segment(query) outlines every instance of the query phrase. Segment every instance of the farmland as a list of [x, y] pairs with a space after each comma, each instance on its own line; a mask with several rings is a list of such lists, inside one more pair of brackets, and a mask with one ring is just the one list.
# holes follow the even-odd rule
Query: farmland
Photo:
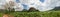
[[[11, 12], [7, 12], [7, 14], [12, 15], [15, 17], [60, 17], [60, 11], [59, 10], [57, 11], [44, 11], [46, 12], [39, 11], [41, 12], [37, 11], [29, 12], [25, 11], [19, 12], [20, 11]], [[2, 12], [0, 12], [0, 17], [2, 17], [4, 13]]]

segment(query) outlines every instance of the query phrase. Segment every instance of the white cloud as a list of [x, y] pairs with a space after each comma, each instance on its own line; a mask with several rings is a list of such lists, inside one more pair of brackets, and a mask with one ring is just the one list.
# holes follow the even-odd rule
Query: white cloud
[[[44, 1], [46, 2], [42, 3], [38, 0], [20, 0], [20, 3], [17, 7], [17, 8], [21, 8], [19, 9], [15, 9], [18, 10], [23, 10], [24, 7], [20, 4], [23, 4], [27, 4], [28, 6], [28, 8], [33, 7], [41, 11], [46, 11], [51, 10], [55, 8], [57, 5], [57, 7], [60, 6], [60, 0], [46, 0]], [[32, 5], [30, 4], [35, 3]], [[14, 1], [16, 0], [12, 0]], [[8, 2], [8, 1], [7, 0], [7, 2]], [[16, 7], [15, 7], [15, 8], [16, 8]]]
[[[31, 0], [32, 1], [28, 0], [27, 2], [30, 2], [28, 3], [29, 7], [36, 7], [37, 9], [41, 11], [48, 11], [48, 10], [51, 10], [54, 9], [56, 7], [56, 4], [57, 2], [56, 1], [58, 1], [58, 0], [45, 0], [45, 2], [44, 3], [39, 2], [39, 0]], [[34, 3], [34, 5], [30, 5], [31, 3]], [[38, 9], [37, 7], [39, 7]], [[36, 7], [36, 6], [38, 6]], [[58, 4], [57, 4], [58, 5]]]
[[16, 12], [17, 11], [22, 11], [23, 9], [23, 5], [22, 7], [21, 2], [20, 4], [19, 2], [17, 6], [14, 6]]
[[43, 6], [43, 10], [39, 10], [42, 11], [46, 11], [51, 10], [58, 6], [60, 6], [59, 3], [60, 5], [59, 1], [60, 3], [60, 1], [56, 0], [49, 0], [47, 1], [46, 1], [45, 5], [41, 5], [39, 6]]

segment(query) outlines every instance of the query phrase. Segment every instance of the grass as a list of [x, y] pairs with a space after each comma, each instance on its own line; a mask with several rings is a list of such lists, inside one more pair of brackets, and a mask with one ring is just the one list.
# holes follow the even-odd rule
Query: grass
[[13, 12], [15, 13], [11, 13], [11, 15], [14, 15], [16, 17], [60, 17], [60, 12]]
[[[35, 11], [37, 12], [13, 12], [9, 14], [12, 15], [15, 17], [60, 17], [60, 11], [51, 11], [39, 12]], [[0, 13], [0, 17], [2, 17], [3, 13]]]
[[4, 16], [3, 15], [3, 13], [0, 13], [0, 17]]

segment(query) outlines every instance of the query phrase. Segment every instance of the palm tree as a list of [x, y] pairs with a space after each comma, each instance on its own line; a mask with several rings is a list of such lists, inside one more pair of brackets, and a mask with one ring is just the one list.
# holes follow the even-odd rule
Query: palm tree
[[9, 1], [9, 3], [7, 3], [4, 5], [5, 9], [9, 10], [10, 11], [14, 8], [12, 7], [16, 5], [15, 4], [13, 1]]
[[3, 13], [4, 13], [3, 17], [9, 17], [7, 16], [11, 17], [13, 16], [9, 16], [10, 12], [13, 12], [14, 8], [12, 7], [16, 5], [15, 4], [13, 1], [9, 1], [8, 3], [6, 2], [4, 6], [5, 10], [6, 9]]
[[9, 14], [10, 12], [14, 12], [15, 11], [13, 7], [14, 5], [15, 7], [15, 3], [12, 1], [7, 2], [9, 3], [5, 3], [4, 8], [5, 6], [5, 11], [3, 12]]

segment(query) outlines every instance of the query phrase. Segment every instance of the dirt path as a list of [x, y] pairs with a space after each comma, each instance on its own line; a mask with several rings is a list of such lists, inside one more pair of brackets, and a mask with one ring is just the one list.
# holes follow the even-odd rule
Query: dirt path
[[13, 15], [3, 14], [3, 17], [15, 17]]

